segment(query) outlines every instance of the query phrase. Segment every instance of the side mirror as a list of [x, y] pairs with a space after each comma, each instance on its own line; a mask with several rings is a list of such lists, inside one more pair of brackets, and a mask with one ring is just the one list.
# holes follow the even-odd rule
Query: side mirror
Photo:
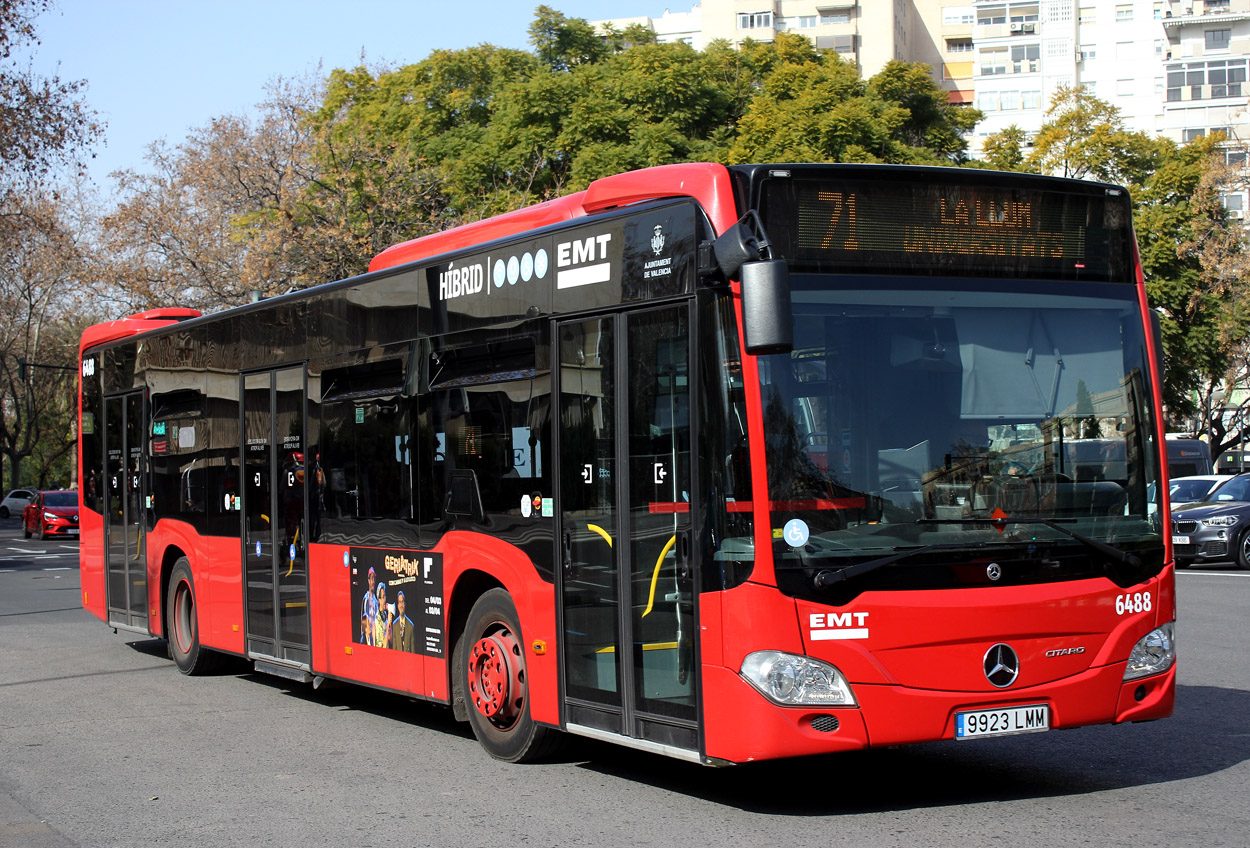
[[787, 353], [793, 349], [792, 301], [787, 266], [784, 260], [772, 258], [771, 246], [757, 212], [752, 210], [713, 242], [713, 252], [718, 268], [727, 280], [737, 276], [742, 284], [744, 334], [746, 353], [756, 355]]
[[787, 266], [784, 261], [771, 259], [744, 263], [741, 268], [745, 349], [748, 354], [757, 355], [788, 353], [793, 349], [793, 323], [791, 294]]

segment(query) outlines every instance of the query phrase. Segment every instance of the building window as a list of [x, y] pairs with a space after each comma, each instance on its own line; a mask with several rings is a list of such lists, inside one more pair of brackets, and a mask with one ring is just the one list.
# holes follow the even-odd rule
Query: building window
[[1096, 22], [1096, 7], [1090, 6], [1082, 6], [1079, 10], [1078, 22], [1082, 24], [1091, 24]]
[[1204, 32], [1205, 42], [1205, 49], [1210, 50], [1225, 50], [1229, 48], [1231, 37], [1231, 29], [1219, 29], [1215, 30], [1208, 30]]
[[806, 15], [797, 17], [797, 24], [798, 28], [813, 28], [817, 26], [819, 22], [819, 17], [816, 15]]
[[767, 12], [743, 13], [738, 14], [738, 29], [744, 29], [770, 28], [773, 24], [772, 11]]
[[1189, 89], [1189, 99], [1198, 100], [1208, 98], [1241, 97], [1247, 77], [1247, 63], [1245, 59], [1234, 59], [1168, 65], [1166, 76], [1166, 98], [1168, 102], [1182, 101], [1185, 87]]
[[1196, 129], [1187, 129], [1183, 130], [1183, 141], [1187, 143], [1203, 137], [1206, 135], [1206, 130], [1201, 128]]
[[982, 76], [1005, 74], [1007, 70], [1008, 51], [1006, 47], [982, 49], [979, 54], [980, 72]]
[[1012, 23], [1025, 23], [1036, 22], [1038, 19], [1038, 6], [1034, 3], [1029, 5], [1014, 5], [1010, 7], [1009, 20]]
[[1221, 195], [1221, 200], [1223, 205], [1226, 210], [1241, 213], [1244, 209], [1244, 195], [1240, 193]]
[[971, 52], [973, 48], [972, 40], [968, 38], [960, 38], [958, 39], [946, 39], [946, 50], [953, 53]]
[[1115, 20], [1118, 22], [1129, 22], [1133, 20], [1133, 7], [1130, 3], [1123, 5], [1117, 5], [1115, 8]]
[[1163, 9], [1161, 3], [1156, 2], [1153, 7], [1153, 20], [1161, 20], [1163, 17]]
[[845, 55], [854, 53], [855, 47], [855, 35], [839, 35], [834, 37], [832, 50], [836, 53]]
[[1096, 49], [1093, 47], [1084, 48], [1083, 46], [1080, 53], [1082, 62], [1087, 62], [1096, 58]]
[[1128, 79], [1117, 80], [1117, 97], [1125, 97], [1132, 96], [1134, 80]]
[[1036, 73], [1039, 69], [1040, 45], [1034, 44], [1030, 45], [1013, 46], [1011, 49], [1012, 73]]
[[980, 92], [977, 98], [977, 108], [983, 112], [998, 111], [1000, 101], [998, 92]]
[[1021, 94], [1021, 108], [1028, 110], [1036, 110], [1041, 108], [1042, 102], [1041, 93], [1039, 89], [1032, 91], [1023, 91]]
[[975, 13], [972, 6], [951, 6], [943, 9], [943, 26], [949, 26], [972, 25], [975, 21]]
[[1006, 6], [998, 5], [1000, 6], [985, 6], [977, 10], [977, 24], [983, 26], [1003, 24], [1007, 23]]
[[1230, 0], [1207, 0], [1204, 4], [1204, 12], [1207, 14], [1216, 14], [1230, 11], [1231, 4]]
[[1233, 166], [1245, 164], [1247, 157], [1246, 151], [1242, 150], [1236, 151], [1226, 151], [1226, 161], [1228, 165]]
[[821, 24], [845, 24], [851, 22], [851, 13], [848, 11], [832, 12], [826, 13], [822, 12], [819, 17]]
[[1020, 91], [1002, 91], [1000, 97], [1000, 109], [1004, 111], [1014, 111], [1020, 108]]

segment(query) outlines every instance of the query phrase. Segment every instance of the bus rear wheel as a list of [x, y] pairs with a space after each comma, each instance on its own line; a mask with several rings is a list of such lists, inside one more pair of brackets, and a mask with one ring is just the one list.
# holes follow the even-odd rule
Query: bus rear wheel
[[218, 666], [219, 654], [202, 647], [198, 638], [198, 618], [195, 592], [189, 560], [183, 556], [175, 564], [171, 573], [167, 595], [166, 633], [170, 655], [182, 673], [190, 675], [205, 674]]
[[469, 721], [476, 738], [492, 757], [509, 762], [532, 762], [550, 754], [558, 742], [558, 731], [538, 725], [531, 717], [524, 644], [514, 604], [505, 590], [496, 588], [486, 592], [474, 604], [456, 652], [459, 658], [457, 671], [464, 691]]

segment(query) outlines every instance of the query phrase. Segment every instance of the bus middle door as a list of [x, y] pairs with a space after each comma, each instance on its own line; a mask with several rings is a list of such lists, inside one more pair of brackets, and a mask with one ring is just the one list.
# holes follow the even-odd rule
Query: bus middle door
[[[243, 439], [241, 463], [245, 479], [243, 489], [243, 561], [245, 565], [248, 655], [260, 663], [270, 659], [307, 670], [311, 660], [309, 636], [305, 451], [305, 379], [303, 366], [243, 375]], [[281, 672], [267, 665], [266, 671]]]

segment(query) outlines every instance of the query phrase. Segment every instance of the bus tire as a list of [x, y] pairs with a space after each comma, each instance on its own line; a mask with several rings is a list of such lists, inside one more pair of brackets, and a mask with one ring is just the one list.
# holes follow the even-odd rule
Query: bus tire
[[551, 753], [558, 741], [558, 731], [538, 725], [531, 717], [524, 644], [514, 603], [504, 589], [494, 588], [483, 594], [473, 605], [456, 652], [459, 658], [456, 671], [463, 689], [469, 722], [478, 741], [493, 758], [518, 763], [536, 761]]
[[170, 655], [182, 673], [189, 675], [205, 674], [217, 667], [221, 656], [202, 646], [198, 638], [198, 614], [195, 591], [189, 562], [186, 557], [181, 557], [175, 564], [171, 573], [166, 598], [166, 634]]

